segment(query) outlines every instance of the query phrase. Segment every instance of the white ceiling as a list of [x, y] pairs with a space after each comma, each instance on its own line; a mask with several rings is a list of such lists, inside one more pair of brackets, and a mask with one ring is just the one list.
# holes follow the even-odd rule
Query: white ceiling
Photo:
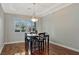
[[[34, 6], [33, 8], [33, 3], [2, 3], [1, 5], [5, 13], [17, 14], [24, 15], [32, 16], [33, 14], [33, 10]], [[50, 13], [55, 12], [55, 11], [69, 5], [71, 4], [66, 4], [62, 3], [64, 4], [60, 3], [36, 3], [35, 8], [36, 17], [37, 16], [44, 16]]]

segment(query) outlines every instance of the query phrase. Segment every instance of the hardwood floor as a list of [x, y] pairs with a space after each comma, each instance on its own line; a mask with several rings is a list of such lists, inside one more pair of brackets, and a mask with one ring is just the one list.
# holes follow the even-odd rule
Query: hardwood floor
[[[14, 44], [6, 44], [3, 49], [1, 55], [25, 55], [25, 44], [23, 43], [16, 43]], [[50, 44], [49, 47], [49, 55], [79, 55], [79, 52], [76, 52], [62, 47], [52, 44]], [[34, 54], [35, 55], [47, 55], [47, 53], [42, 51], [41, 50], [41, 54], [37, 53], [39, 51], [35, 51]], [[26, 50], [26, 55], [28, 55], [27, 51]]]

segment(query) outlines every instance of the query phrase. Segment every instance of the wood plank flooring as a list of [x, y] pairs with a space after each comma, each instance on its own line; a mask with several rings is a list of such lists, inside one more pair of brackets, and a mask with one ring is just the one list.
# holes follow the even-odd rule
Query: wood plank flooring
[[[23, 43], [15, 43], [13, 44], [6, 44], [3, 49], [1, 55], [25, 55], [25, 44]], [[61, 47], [53, 44], [50, 44], [49, 47], [49, 55], [79, 55], [79, 52], [77, 52], [70, 50], [66, 48]], [[35, 50], [34, 55], [47, 55], [47, 53], [42, 51], [41, 50], [42, 54], [37, 53], [37, 50], [36, 52]], [[26, 50], [26, 55], [28, 55], [27, 51]]]

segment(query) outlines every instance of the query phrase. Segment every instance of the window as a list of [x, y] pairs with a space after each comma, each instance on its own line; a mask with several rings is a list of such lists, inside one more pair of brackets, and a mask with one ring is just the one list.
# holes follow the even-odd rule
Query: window
[[25, 19], [27, 20], [23, 19], [16, 19], [15, 22], [15, 32], [26, 32], [31, 31], [34, 25], [34, 24], [31, 20], [27, 19], [29, 20]]

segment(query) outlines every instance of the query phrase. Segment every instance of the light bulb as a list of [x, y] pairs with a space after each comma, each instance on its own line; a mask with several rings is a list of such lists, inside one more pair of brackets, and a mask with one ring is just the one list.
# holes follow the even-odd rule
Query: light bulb
[[37, 22], [39, 20], [36, 18], [32, 18], [33, 23], [34, 22]]

